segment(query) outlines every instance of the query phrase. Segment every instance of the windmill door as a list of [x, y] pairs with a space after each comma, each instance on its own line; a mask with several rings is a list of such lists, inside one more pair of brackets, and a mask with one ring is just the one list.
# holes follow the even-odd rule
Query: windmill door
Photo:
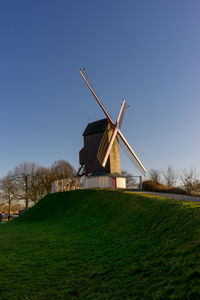
[[112, 187], [110, 188], [115, 189], [116, 189], [116, 178], [113, 178], [112, 176]]

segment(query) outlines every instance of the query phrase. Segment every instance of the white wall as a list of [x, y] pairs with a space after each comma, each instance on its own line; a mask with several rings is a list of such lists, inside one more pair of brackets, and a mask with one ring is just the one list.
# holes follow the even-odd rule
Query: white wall
[[84, 187], [87, 188], [111, 188], [111, 177], [107, 176], [95, 176], [91, 177], [85, 177], [84, 183]]
[[121, 189], [126, 188], [126, 178], [118, 177], [116, 179], [116, 187], [119, 188], [123, 188]]
[[[91, 177], [85, 177], [84, 182], [84, 188], [112, 188], [112, 177], [108, 176], [93, 176]], [[119, 188], [126, 188], [126, 178], [117, 177], [116, 180], [116, 187]]]

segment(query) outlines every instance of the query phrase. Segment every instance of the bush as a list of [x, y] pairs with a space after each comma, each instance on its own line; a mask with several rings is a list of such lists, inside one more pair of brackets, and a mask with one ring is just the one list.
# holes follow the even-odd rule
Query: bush
[[175, 187], [169, 187], [158, 183], [152, 180], [145, 180], [142, 185], [142, 189], [145, 191], [162, 192], [166, 193], [183, 194], [188, 194], [183, 189]]

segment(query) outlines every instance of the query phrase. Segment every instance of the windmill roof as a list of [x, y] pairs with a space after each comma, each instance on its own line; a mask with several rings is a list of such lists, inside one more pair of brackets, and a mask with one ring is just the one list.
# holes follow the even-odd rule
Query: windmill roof
[[85, 136], [101, 132], [105, 131], [106, 128], [108, 124], [108, 119], [106, 118], [104, 119], [102, 119], [88, 124], [84, 132], [83, 131], [83, 136]]

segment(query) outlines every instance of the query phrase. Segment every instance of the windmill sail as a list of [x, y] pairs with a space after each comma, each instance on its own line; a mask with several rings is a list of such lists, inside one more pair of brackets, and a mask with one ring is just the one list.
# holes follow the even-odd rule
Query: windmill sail
[[119, 128], [121, 129], [122, 124], [124, 117], [125, 114], [129, 106], [129, 105], [126, 104], [128, 103], [125, 103], [123, 109], [121, 117], [119, 121]]
[[109, 145], [109, 131], [108, 127], [107, 127], [104, 133], [102, 138], [98, 149], [97, 156], [98, 159], [102, 166], [104, 158]]
[[145, 176], [146, 172], [146, 170], [135, 153], [131, 147], [128, 143], [123, 135], [119, 129], [118, 131], [118, 137], [119, 143], [122, 148], [130, 160], [133, 164], [138, 170], [139, 171]]
[[79, 69], [79, 71], [81, 75], [86, 83], [88, 87], [92, 93], [94, 97], [100, 106], [103, 111], [110, 122], [110, 123], [114, 125], [114, 124], [110, 116], [104, 107], [102, 103], [97, 96], [92, 87], [87, 78], [88, 78], [87, 74], [86, 74], [85, 70]]

